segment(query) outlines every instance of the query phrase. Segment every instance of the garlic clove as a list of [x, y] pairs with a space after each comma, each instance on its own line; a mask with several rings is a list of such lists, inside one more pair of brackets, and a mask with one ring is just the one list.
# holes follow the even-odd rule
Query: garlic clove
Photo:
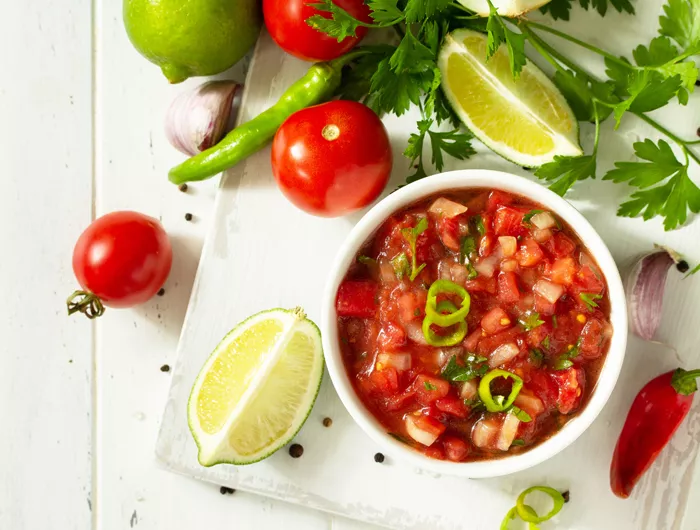
[[661, 318], [666, 281], [669, 269], [680, 261], [680, 257], [678, 253], [666, 247], [656, 246], [655, 250], [642, 256], [636, 260], [627, 277], [626, 284], [626, 293], [628, 304], [628, 314], [631, 331], [645, 340], [652, 340], [661, 322]]
[[232, 127], [237, 111], [235, 100], [241, 85], [232, 81], [210, 81], [196, 87], [192, 90], [182, 93], [175, 98], [167, 111], [165, 123], [165, 133], [171, 145], [183, 153], [192, 156], [217, 144]]

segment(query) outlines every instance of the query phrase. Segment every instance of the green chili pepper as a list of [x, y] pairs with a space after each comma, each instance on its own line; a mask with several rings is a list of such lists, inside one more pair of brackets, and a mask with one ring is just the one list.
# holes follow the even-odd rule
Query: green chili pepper
[[[527, 489], [520, 494], [516, 502], [516, 508], [518, 516], [524, 521], [533, 524], [538, 524], [547, 521], [560, 512], [565, 503], [565, 499], [560, 492], [550, 487], [544, 486], [534, 486]], [[550, 496], [553, 502], [553, 506], [549, 513], [543, 516], [539, 516], [533, 508], [525, 503], [525, 497], [534, 491], [539, 491]]]
[[[432, 322], [441, 327], [446, 327], [457, 324], [464, 321], [470, 310], [470, 295], [463, 287], [449, 280], [437, 280], [429, 288], [426, 306], [426, 314], [432, 318]], [[446, 315], [440, 314], [437, 304], [437, 296], [440, 294], [447, 294], [447, 293], [459, 295], [462, 299], [461, 307]]]
[[[512, 405], [523, 386], [523, 380], [518, 376], [510, 372], [499, 369], [494, 369], [485, 374], [482, 378], [479, 384], [478, 391], [479, 396], [489, 412], [500, 412], [506, 410]], [[500, 377], [513, 379], [513, 383], [510, 395], [505, 400], [503, 396], [498, 396], [499, 400], [492, 395], [490, 385], [493, 380]]]
[[232, 167], [261, 149], [271, 141], [278, 129], [286, 119], [294, 113], [307, 107], [321, 103], [331, 98], [340, 84], [343, 67], [358, 56], [368, 53], [361, 48], [332, 61], [317, 63], [312, 66], [304, 76], [289, 87], [276, 104], [249, 121], [237, 127], [216, 145], [196, 155], [170, 170], [168, 179], [175, 184], [208, 179]]
[[460, 343], [466, 335], [467, 329], [467, 323], [463, 320], [459, 322], [454, 332], [448, 335], [438, 335], [431, 329], [431, 325], [435, 324], [433, 317], [439, 313], [453, 313], [457, 311], [457, 307], [449, 300], [444, 300], [437, 304], [433, 314], [425, 317], [423, 321], [422, 330], [428, 344], [432, 346], [439, 347], [453, 346]]
[[[517, 506], [510, 509], [501, 523], [500, 530], [509, 530], [510, 522], [515, 519], [516, 515], [518, 515]], [[528, 521], [528, 530], [539, 530], [538, 526]], [[524, 505], [525, 509], [530, 511], [536, 518], [536, 512], [529, 505]]]

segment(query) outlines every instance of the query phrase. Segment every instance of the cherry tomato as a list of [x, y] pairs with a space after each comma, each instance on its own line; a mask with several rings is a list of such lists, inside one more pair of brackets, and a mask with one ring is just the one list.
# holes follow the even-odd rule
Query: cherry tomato
[[[263, 11], [265, 23], [269, 33], [278, 45], [287, 52], [301, 59], [311, 61], [327, 61], [338, 57], [344, 54], [354, 47], [367, 33], [367, 28], [361, 27], [357, 28], [355, 37], [347, 37], [340, 42], [335, 38], [327, 35], [307, 25], [306, 20], [315, 15], [320, 15], [331, 19], [330, 13], [320, 11], [309, 5], [315, 2], [308, 0], [263, 0]], [[369, 7], [361, 0], [333, 0], [333, 3], [345, 10], [357, 19], [368, 23], [372, 22]]]
[[274, 138], [272, 148], [272, 163], [273, 173], [281, 190], [292, 203], [311, 214], [328, 217], [344, 215], [367, 206], [379, 196], [388, 181], [392, 166], [392, 153], [387, 133], [381, 121], [373, 111], [364, 105], [356, 102], [338, 100], [297, 111], [281, 125]]
[[102, 305], [113, 307], [130, 307], [146, 302], [158, 292], [167, 278], [172, 265], [172, 248], [166, 233], [160, 223], [154, 218], [132, 211], [120, 211], [107, 214], [95, 220], [79, 237], [73, 252], [73, 270], [84, 292], [78, 291], [68, 301], [69, 313], [82, 312], [91, 318], [101, 315], [104, 310]]

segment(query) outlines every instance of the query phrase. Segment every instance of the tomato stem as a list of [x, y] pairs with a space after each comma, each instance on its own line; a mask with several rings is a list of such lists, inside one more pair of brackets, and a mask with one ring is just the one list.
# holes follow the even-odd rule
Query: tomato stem
[[104, 314], [105, 310], [104, 306], [99, 298], [95, 295], [86, 291], [76, 290], [66, 301], [69, 316], [77, 312], [83, 313], [87, 318], [92, 319], [102, 316]]

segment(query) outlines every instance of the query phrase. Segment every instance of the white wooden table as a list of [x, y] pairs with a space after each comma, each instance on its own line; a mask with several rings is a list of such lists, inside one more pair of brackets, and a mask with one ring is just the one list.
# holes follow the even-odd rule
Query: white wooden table
[[[181, 157], [165, 143], [161, 122], [170, 99], [180, 88], [169, 87], [158, 70], [133, 51], [122, 28], [121, 2], [38, 0], [29, 2], [7, 2], [0, 21], [0, 161], [2, 165], [0, 252], [2, 256], [0, 327], [0, 421], [0, 529], [23, 530], [119, 529], [182, 530], [201, 528], [332, 530], [370, 529], [364, 525], [243, 493], [220, 495], [218, 488], [165, 472], [155, 464], [153, 448], [170, 378], [160, 367], [172, 362], [216, 188], [215, 182], [193, 185], [185, 195], [167, 182], [165, 171]], [[136, 310], [110, 311], [97, 323], [65, 315], [64, 299], [76, 286], [71, 267], [72, 245], [93, 217], [117, 209], [133, 209], [159, 217], [172, 237], [176, 259], [163, 296]], [[700, 509], [694, 507], [686, 518], [685, 530], [700, 530]], [[194, 214], [193, 222], [184, 221], [187, 212]]]

